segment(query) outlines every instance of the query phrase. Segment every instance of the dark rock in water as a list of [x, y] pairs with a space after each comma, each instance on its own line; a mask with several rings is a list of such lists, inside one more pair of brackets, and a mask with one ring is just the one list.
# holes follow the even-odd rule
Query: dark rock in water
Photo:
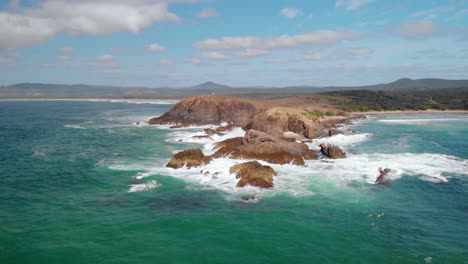
[[392, 170], [388, 168], [384, 168], [380, 167], [379, 169], [379, 173], [380, 173], [377, 179], [376, 178], [375, 184], [382, 185], [388, 184], [389, 182], [389, 180], [385, 178], [387, 174], [391, 173], [392, 171]]
[[276, 176], [277, 174], [271, 167], [262, 165], [256, 161], [250, 161], [252, 162], [247, 162], [235, 165], [230, 168], [230, 173], [236, 173], [236, 178], [241, 180], [237, 183], [237, 187], [244, 187], [248, 185], [263, 188], [269, 188], [273, 187], [273, 176]]
[[342, 134], [342, 132], [338, 130], [332, 129], [331, 128], [328, 132], [328, 136], [330, 137], [335, 135]]
[[245, 202], [250, 203], [254, 203], [259, 201], [260, 199], [260, 197], [253, 195], [246, 195], [242, 197], [242, 200]]
[[166, 166], [166, 167], [170, 167], [175, 169], [180, 168], [185, 166], [188, 168], [195, 167], [207, 164], [213, 159], [209, 156], [205, 156], [201, 150], [199, 149], [190, 149], [178, 153], [174, 155]]
[[338, 147], [338, 146], [330, 144], [327, 142], [320, 144], [321, 152], [326, 156], [333, 159], [339, 159], [346, 158], [346, 156], [345, 152]]

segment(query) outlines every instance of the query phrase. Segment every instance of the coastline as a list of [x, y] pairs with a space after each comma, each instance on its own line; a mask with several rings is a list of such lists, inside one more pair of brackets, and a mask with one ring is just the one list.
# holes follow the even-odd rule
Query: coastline
[[379, 115], [400, 114], [444, 114], [442, 113], [451, 114], [468, 114], [468, 110], [398, 110], [396, 111], [377, 111], [357, 112], [353, 112], [349, 113], [350, 116], [354, 116], [373, 115]]
[[0, 99], [0, 101], [78, 101], [101, 102], [105, 102], [128, 103], [138, 103], [159, 104], [175, 104], [181, 100], [177, 99], [127, 99], [123, 99], [101, 98], [69, 98], [53, 99], [49, 99], [46, 98], [42, 99]]

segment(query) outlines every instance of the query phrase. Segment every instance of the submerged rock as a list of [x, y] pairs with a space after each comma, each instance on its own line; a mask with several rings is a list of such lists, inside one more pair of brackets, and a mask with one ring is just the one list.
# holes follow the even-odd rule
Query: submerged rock
[[252, 162], [247, 162], [235, 165], [230, 168], [230, 173], [236, 173], [236, 178], [241, 180], [237, 183], [237, 187], [244, 187], [248, 185], [263, 188], [269, 188], [273, 187], [273, 176], [276, 176], [277, 174], [271, 167], [262, 165], [256, 161], [250, 161]]
[[338, 146], [330, 144], [327, 142], [320, 144], [321, 152], [326, 156], [333, 159], [339, 159], [346, 158], [346, 156], [345, 152], [338, 147]]
[[178, 153], [174, 155], [166, 166], [167, 167], [173, 168], [175, 169], [180, 168], [185, 166], [188, 168], [195, 167], [207, 164], [212, 160], [211, 156], [205, 156], [201, 150], [199, 149], [190, 149]]
[[375, 184], [382, 185], [388, 184], [390, 180], [386, 179], [386, 175], [392, 172], [392, 170], [388, 168], [384, 168], [380, 167], [379, 170], [379, 175], [375, 182]]

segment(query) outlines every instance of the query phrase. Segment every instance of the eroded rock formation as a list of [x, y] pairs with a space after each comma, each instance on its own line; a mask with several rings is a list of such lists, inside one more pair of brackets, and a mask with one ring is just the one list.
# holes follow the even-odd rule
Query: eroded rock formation
[[346, 158], [346, 153], [337, 146], [326, 142], [321, 144], [320, 145], [320, 146], [322, 154], [328, 157], [333, 159], [337, 159]]
[[188, 168], [195, 167], [207, 164], [213, 159], [209, 156], [205, 156], [201, 150], [199, 149], [190, 149], [178, 153], [174, 155], [166, 166], [166, 167], [175, 168], [173, 169], [181, 168], [185, 166]]
[[277, 174], [271, 167], [262, 165], [257, 161], [250, 161], [252, 162], [247, 162], [235, 165], [230, 168], [230, 173], [235, 173], [237, 179], [240, 179], [238, 183], [237, 182], [237, 187], [244, 187], [248, 185], [263, 188], [269, 188], [273, 187], [273, 176], [276, 176]]
[[304, 165], [304, 159], [316, 159], [316, 153], [308, 148], [308, 146], [302, 143], [292, 142], [286, 141], [267, 134], [263, 132], [254, 130], [247, 131], [244, 137], [233, 138], [220, 142], [216, 144], [217, 151], [213, 155], [214, 158], [226, 157], [238, 159], [256, 159], [265, 161], [276, 164], [286, 164], [291, 163], [297, 165]]

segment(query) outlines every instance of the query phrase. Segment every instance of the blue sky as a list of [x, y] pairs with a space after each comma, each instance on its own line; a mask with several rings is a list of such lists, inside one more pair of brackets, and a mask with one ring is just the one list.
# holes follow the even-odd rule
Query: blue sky
[[257, 0], [116, 0], [112, 1], [96, 0], [73, 1], [69, 0], [0, 0], [0, 85], [24, 82], [158, 87], [167, 86], [174, 87], [191, 86], [208, 80], [233, 86], [348, 85], [359, 85], [389, 82], [403, 77], [416, 78], [428, 77], [454, 79], [468, 79], [468, 0], [427, 1], [341, 0], [318, 1], [304, 0]]

